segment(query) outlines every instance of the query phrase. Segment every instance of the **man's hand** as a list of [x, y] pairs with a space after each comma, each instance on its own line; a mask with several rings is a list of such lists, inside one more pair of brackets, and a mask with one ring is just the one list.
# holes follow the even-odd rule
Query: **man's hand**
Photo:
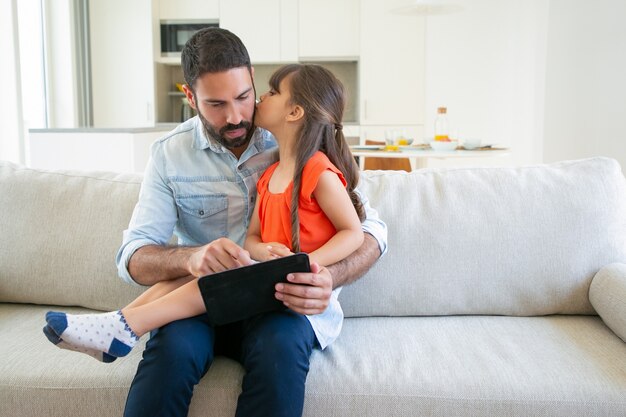
[[249, 265], [253, 263], [248, 252], [229, 239], [225, 238], [220, 238], [195, 250], [188, 259], [187, 266], [189, 273], [196, 277], [200, 277], [238, 267]]
[[293, 273], [286, 276], [289, 283], [280, 283], [275, 286], [276, 291], [275, 296], [278, 300], [282, 301], [285, 306], [298, 313], [311, 315], [324, 313], [329, 304], [330, 298], [332, 291], [333, 281], [330, 272], [325, 268], [320, 266], [316, 263], [311, 263], [311, 273]]

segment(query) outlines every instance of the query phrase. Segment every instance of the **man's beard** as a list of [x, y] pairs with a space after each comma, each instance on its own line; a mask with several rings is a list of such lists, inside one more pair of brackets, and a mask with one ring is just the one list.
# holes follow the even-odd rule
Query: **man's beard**
[[[238, 125], [228, 124], [218, 131], [215, 127], [210, 124], [206, 118], [198, 111], [198, 116], [202, 123], [208, 138], [211, 138], [227, 149], [233, 149], [238, 148], [247, 144], [251, 137], [253, 129], [252, 128], [252, 123], [248, 121], [241, 121]], [[223, 134], [227, 131], [234, 130], [241, 128], [246, 128], [246, 134], [235, 138], [226, 138]]]

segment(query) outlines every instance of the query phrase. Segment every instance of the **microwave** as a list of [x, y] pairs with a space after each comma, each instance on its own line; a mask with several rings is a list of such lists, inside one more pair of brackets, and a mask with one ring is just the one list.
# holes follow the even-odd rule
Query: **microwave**
[[161, 56], [165, 57], [170, 56], [180, 56], [180, 53], [188, 39], [198, 30], [208, 27], [219, 27], [219, 23], [216, 21], [207, 20], [197, 21], [169, 21], [165, 20], [160, 22], [161, 46]]

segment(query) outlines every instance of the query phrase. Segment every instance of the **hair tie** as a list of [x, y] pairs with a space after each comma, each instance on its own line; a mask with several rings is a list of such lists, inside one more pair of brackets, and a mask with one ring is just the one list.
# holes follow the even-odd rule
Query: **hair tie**
[[343, 126], [340, 124], [335, 124], [334, 126], [336, 130], [342, 130]]

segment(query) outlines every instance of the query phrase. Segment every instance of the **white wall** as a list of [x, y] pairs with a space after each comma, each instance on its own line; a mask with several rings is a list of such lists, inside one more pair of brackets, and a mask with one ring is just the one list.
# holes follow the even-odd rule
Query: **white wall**
[[544, 81], [548, 11], [548, 2], [544, 0], [458, 0], [464, 7], [463, 11], [454, 14], [428, 16], [426, 20], [426, 138], [433, 138], [433, 128], [437, 106], [447, 106], [453, 135], [457, 131], [461, 139], [468, 137], [481, 138], [483, 143], [503, 145], [512, 149], [512, 155], [506, 163], [524, 164], [541, 162], [543, 118]]
[[545, 161], [580, 158], [598, 155], [609, 156], [617, 159], [626, 169], [626, 23], [626, 0], [552, 0], [549, 21], [545, 116], [545, 129], [543, 151]]

